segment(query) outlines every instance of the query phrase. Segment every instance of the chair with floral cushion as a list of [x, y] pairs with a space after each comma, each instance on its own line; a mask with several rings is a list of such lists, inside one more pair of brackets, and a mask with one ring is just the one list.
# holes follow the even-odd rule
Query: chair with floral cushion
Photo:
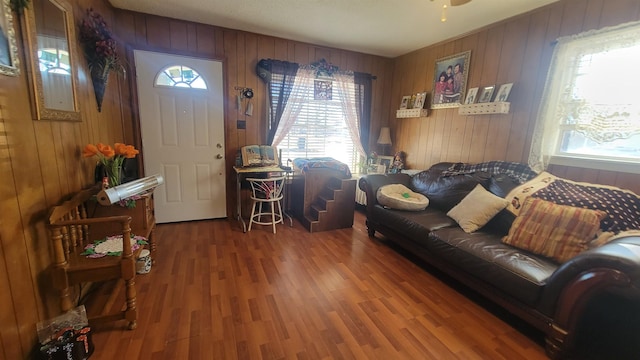
[[[132, 239], [130, 227], [131, 216], [92, 217], [87, 212], [87, 205], [101, 188], [93, 187], [79, 192], [69, 200], [51, 209], [48, 222], [52, 242], [53, 256], [53, 263], [51, 267], [53, 286], [60, 292], [61, 310], [65, 312], [77, 306], [72, 300], [72, 291], [79, 289], [73, 285], [86, 283], [99, 284], [117, 280], [106, 301], [100, 305], [99, 314], [94, 314], [87, 308], [90, 324], [119, 320], [123, 319], [127, 320], [129, 329], [135, 329], [137, 318], [135, 280], [136, 269], [135, 262], [141, 250], [142, 241], [138, 242]], [[121, 290], [122, 282], [125, 287], [125, 309], [118, 305], [113, 306]], [[105, 224], [110, 224], [111, 234], [99, 233], [99, 228], [105, 229]], [[73, 298], [79, 298], [80, 294], [73, 293]], [[113, 308], [119, 309], [111, 313], [106, 313]]]

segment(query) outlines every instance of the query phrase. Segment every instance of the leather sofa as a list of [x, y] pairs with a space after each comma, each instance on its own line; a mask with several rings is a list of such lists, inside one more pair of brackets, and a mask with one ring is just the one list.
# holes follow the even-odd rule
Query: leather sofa
[[[544, 333], [547, 356], [554, 358], [582, 358], [583, 345], [586, 341], [597, 349], [588, 352], [595, 357], [599, 350], [604, 358], [617, 352], [616, 358], [631, 357], [640, 358], [640, 330], [640, 237], [632, 236], [616, 239], [602, 246], [583, 252], [561, 264], [539, 255], [504, 244], [501, 240], [507, 233], [515, 217], [503, 210], [478, 231], [466, 234], [446, 213], [459, 202], [479, 183], [495, 195], [503, 197], [518, 184], [506, 176], [481, 172], [444, 177], [441, 173], [454, 163], [441, 163], [413, 176], [405, 174], [371, 174], [360, 177], [359, 186], [367, 195], [366, 223], [370, 237], [380, 234], [384, 240], [391, 241], [523, 319]], [[376, 199], [377, 190], [385, 184], [402, 184], [430, 199], [429, 207], [420, 211], [406, 211], [390, 209], [380, 205]]]

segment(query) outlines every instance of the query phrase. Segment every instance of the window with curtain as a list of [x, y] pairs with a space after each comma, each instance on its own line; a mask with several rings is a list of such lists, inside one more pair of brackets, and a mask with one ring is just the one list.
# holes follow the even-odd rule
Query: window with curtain
[[[283, 162], [287, 159], [302, 158], [331, 157], [346, 164], [353, 170], [359, 160], [357, 148], [354, 144], [347, 124], [345, 111], [343, 104], [347, 97], [350, 104], [355, 104], [355, 94], [353, 82], [339, 87], [336, 79], [315, 79], [301, 84], [303, 90], [295, 92], [295, 96], [290, 96], [288, 100], [289, 105], [295, 107], [294, 113], [295, 120], [277, 145], [278, 149], [282, 151]], [[316, 88], [318, 84], [322, 84], [324, 94], [319, 97]], [[346, 92], [342, 89], [350, 89]]]
[[343, 71], [323, 60], [308, 66], [302, 66], [295, 63], [269, 59], [261, 59], [256, 69], [258, 75], [266, 82], [269, 95], [269, 117], [267, 141], [281, 150], [283, 164], [289, 159], [304, 158], [330, 157], [342, 162], [354, 169], [362, 156], [367, 153], [363, 144], [368, 143], [371, 99], [371, 81], [374, 77], [368, 74]]
[[548, 164], [576, 166], [599, 169], [640, 173], [640, 102], [637, 91], [640, 81], [640, 25], [636, 22], [558, 39], [552, 60], [541, 105], [540, 117], [535, 129], [529, 161], [531, 167], [539, 171], [546, 169]]

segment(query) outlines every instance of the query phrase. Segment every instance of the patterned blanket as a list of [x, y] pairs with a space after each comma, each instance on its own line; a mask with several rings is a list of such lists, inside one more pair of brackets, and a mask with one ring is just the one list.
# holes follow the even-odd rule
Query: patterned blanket
[[492, 175], [499, 174], [504, 174], [515, 180], [521, 184], [530, 180], [537, 176], [537, 173], [535, 172], [526, 164], [514, 162], [498, 161], [491, 161], [475, 164], [456, 163], [448, 169], [442, 172], [441, 176], [449, 176], [469, 174], [477, 172], [486, 172]]
[[630, 191], [610, 186], [575, 182], [557, 177], [551, 174], [544, 172], [534, 179], [512, 190], [506, 197], [510, 202], [506, 209], [517, 215], [522, 204], [527, 196], [539, 198], [558, 204], [605, 211], [608, 215], [601, 221], [601, 230], [608, 232], [616, 233], [629, 230], [640, 229], [640, 196]]
[[344, 178], [351, 178], [351, 173], [349, 167], [345, 164], [332, 158], [328, 157], [323, 157], [319, 158], [297, 158], [293, 160], [294, 166], [299, 169], [304, 173], [311, 169], [315, 169], [324, 168], [332, 169], [341, 172]]

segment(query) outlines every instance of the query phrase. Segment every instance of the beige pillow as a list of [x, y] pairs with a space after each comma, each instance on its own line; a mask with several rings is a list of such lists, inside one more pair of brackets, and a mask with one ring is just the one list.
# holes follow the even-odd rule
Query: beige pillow
[[382, 205], [393, 209], [413, 211], [417, 211], [425, 209], [428, 206], [429, 202], [428, 198], [421, 194], [413, 192], [412, 190], [401, 184], [388, 184], [390, 185], [385, 185], [379, 188], [376, 195], [378, 203]]
[[491, 193], [485, 189], [482, 185], [478, 184], [475, 188], [447, 213], [448, 216], [454, 219], [465, 232], [471, 233], [477, 230], [483, 226], [499, 212], [507, 206], [508, 201]]
[[529, 197], [525, 201], [508, 234], [502, 241], [507, 244], [551, 258], [561, 263], [565, 262], [583, 251], [589, 249], [592, 242], [600, 231], [600, 222], [607, 215], [603, 211], [560, 205], [537, 198]]

